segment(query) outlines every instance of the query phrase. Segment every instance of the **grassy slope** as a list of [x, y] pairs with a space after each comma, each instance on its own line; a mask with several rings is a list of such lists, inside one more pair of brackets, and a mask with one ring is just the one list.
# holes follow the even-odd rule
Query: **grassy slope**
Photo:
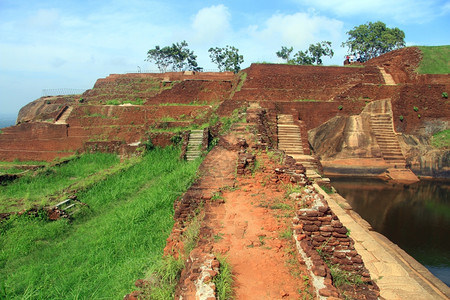
[[418, 72], [422, 74], [446, 74], [450, 73], [450, 45], [446, 45], [444, 46], [421, 46], [417, 47], [423, 52], [423, 58], [419, 67]]
[[40, 169], [37, 173], [29, 172], [24, 176], [6, 186], [0, 186], [0, 212], [19, 211], [23, 209], [28, 209], [35, 205], [42, 205], [47, 204], [48, 197], [60, 193], [60, 191], [69, 186], [83, 180], [96, 173], [101, 172], [119, 163], [119, 158], [113, 154], [96, 153], [96, 154], [83, 155], [63, 165], [55, 167]]
[[178, 151], [170, 148], [158, 149], [147, 155], [141, 163], [111, 177], [80, 194], [78, 198], [90, 206], [71, 223], [64, 220], [50, 222], [34, 218], [20, 217], [2, 226], [0, 245], [0, 298], [17, 299], [118, 299], [132, 290], [132, 284], [136, 278], [140, 278], [152, 265], [160, 262], [165, 241], [172, 227], [173, 201], [192, 183], [198, 164], [181, 162], [177, 159]]

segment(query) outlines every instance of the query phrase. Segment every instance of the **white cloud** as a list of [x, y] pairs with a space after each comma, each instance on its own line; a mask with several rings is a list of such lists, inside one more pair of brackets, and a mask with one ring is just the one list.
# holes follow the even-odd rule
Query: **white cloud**
[[297, 0], [295, 1], [301, 4], [316, 8], [321, 11], [330, 11], [340, 17], [346, 18], [364, 15], [371, 18], [371, 21], [375, 21], [380, 18], [390, 18], [397, 22], [405, 24], [412, 23], [424, 23], [432, 20], [440, 14], [442, 8], [441, 8], [438, 0], [350, 0], [343, 1], [339, 0], [322, 0], [318, 1], [314, 0]]
[[246, 47], [245, 52], [250, 56], [258, 55], [256, 61], [275, 61], [276, 57], [275, 52], [281, 49], [281, 46], [294, 46], [294, 52], [301, 50], [305, 50], [312, 44], [326, 40], [332, 42], [332, 48], [340, 47], [343, 37], [343, 22], [318, 15], [311, 11], [307, 13], [300, 12], [293, 14], [276, 14], [267, 19], [263, 27], [253, 25], [247, 28], [242, 41]]
[[193, 36], [192, 36], [195, 42], [204, 42], [213, 43], [224, 40], [230, 32], [231, 28], [230, 23], [231, 15], [227, 7], [221, 4], [220, 5], [214, 6], [209, 7], [201, 9], [194, 17], [192, 22]]

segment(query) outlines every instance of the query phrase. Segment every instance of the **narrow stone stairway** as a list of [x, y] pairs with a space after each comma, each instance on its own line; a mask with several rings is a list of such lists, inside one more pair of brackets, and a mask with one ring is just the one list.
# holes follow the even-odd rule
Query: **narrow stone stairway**
[[278, 118], [278, 149], [285, 151], [289, 155], [303, 155], [304, 153], [301, 137], [300, 130], [298, 126], [294, 124], [292, 115], [278, 115], [277, 120]]
[[73, 106], [67, 106], [65, 110], [59, 115], [55, 121], [55, 124], [66, 124], [66, 121], [67, 119], [70, 115], [73, 109]]
[[199, 130], [192, 130], [189, 136], [189, 140], [187, 149], [186, 154], [186, 159], [187, 161], [191, 161], [196, 159], [201, 156], [201, 151], [203, 136], [203, 130], [201, 129]]
[[382, 67], [378, 67], [378, 68], [384, 79], [386, 85], [396, 85], [396, 84], [392, 76], [386, 72], [384, 68]]
[[294, 124], [293, 117], [292, 115], [279, 114], [277, 117], [278, 143], [278, 149], [285, 151], [286, 154], [293, 157], [296, 161], [302, 164], [306, 169], [308, 178], [312, 179], [317, 179], [322, 178], [318, 173], [319, 168], [317, 164], [317, 160], [313, 156], [305, 154], [305, 149], [304, 151], [301, 133], [299, 126]]
[[394, 132], [392, 122], [392, 118], [391, 114], [385, 113], [379, 113], [377, 114], [371, 114], [370, 122], [372, 130], [376, 138], [382, 154], [384, 160], [395, 167], [402, 168], [406, 168], [406, 161], [397, 138]]

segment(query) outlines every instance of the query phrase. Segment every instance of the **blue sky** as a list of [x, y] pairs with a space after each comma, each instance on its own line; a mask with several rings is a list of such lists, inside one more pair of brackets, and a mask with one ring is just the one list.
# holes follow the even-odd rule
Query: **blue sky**
[[216, 69], [210, 60], [207, 50], [211, 47], [236, 46], [244, 57], [243, 69], [253, 62], [279, 62], [275, 54], [283, 46], [293, 46], [295, 51], [304, 50], [311, 44], [325, 40], [331, 41], [335, 56], [331, 59], [324, 59], [324, 64], [341, 65], [347, 50], [339, 45], [348, 38], [346, 32], [354, 27], [369, 21], [382, 21], [389, 27], [398, 27], [405, 32], [407, 45], [450, 45], [450, 1], [424, 0], [319, 0], [288, 0], [266, 1], [225, 0], [221, 1], [129, 0], [0, 0], [0, 119], [8, 115], [16, 115], [22, 106], [40, 97], [43, 89], [71, 88], [84, 89], [92, 88], [96, 80], [112, 73], [136, 72], [138, 65], [142, 70], [157, 68], [145, 60], [147, 51], [156, 45], [165, 46], [186, 40], [198, 58], [199, 65], [207, 69]]

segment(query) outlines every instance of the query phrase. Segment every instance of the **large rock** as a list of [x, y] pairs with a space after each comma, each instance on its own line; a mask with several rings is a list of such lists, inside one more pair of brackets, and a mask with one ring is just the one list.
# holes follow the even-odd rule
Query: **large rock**
[[381, 157], [380, 149], [370, 128], [369, 116], [366, 114], [350, 116], [337, 116], [318, 127], [309, 131], [308, 136], [309, 141], [316, 154], [323, 160], [336, 159], [363, 158], [377, 158]]

